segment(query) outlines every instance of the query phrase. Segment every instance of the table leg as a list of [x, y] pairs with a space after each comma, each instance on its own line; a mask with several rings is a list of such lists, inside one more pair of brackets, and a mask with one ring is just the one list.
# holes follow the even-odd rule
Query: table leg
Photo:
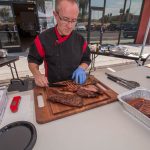
[[11, 64], [12, 63], [8, 64], [9, 69], [10, 68], [13, 80], [15, 78], [14, 75], [13, 70], [13, 66], [12, 68]]
[[13, 62], [14, 66], [14, 69], [16, 73], [16, 77], [19, 79], [18, 73], [16, 67], [15, 62]]
[[15, 79], [15, 78], [14, 74], [13, 69], [15, 70], [16, 78], [19, 79], [19, 78], [18, 74], [17, 69], [14, 61], [13, 63], [13, 67], [10, 62], [8, 65], [9, 69], [10, 68], [13, 79]]

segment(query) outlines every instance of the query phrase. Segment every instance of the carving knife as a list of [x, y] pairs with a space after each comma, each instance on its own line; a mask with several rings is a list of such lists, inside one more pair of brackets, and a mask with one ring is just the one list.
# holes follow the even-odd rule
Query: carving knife
[[68, 85], [57, 83], [49, 83], [49, 87], [66, 87]]

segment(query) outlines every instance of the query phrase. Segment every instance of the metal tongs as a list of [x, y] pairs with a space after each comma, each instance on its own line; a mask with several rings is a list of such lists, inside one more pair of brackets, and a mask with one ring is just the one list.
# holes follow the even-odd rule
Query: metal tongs
[[117, 83], [122, 86], [123, 86], [128, 89], [133, 89], [140, 86], [140, 84], [139, 83], [135, 81], [131, 81], [118, 77], [115, 76], [108, 73], [104, 73], [107, 75], [107, 78]]

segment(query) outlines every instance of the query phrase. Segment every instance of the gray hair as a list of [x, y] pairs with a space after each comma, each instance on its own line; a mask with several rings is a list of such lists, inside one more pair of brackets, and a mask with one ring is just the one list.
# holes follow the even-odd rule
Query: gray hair
[[67, 1], [73, 4], [77, 4], [78, 6], [78, 4], [77, 0], [55, 0], [55, 11], [58, 12], [59, 10], [59, 6], [60, 2], [65, 1]]

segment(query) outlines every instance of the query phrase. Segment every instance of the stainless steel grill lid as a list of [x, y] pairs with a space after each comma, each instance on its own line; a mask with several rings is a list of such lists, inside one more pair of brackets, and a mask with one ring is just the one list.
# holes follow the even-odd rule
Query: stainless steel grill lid
[[33, 124], [29, 123], [31, 122], [22, 121], [18, 121], [7, 125], [1, 129], [0, 130], [0, 149], [5, 150], [32, 150], [32, 149], [34, 146], [37, 138], [37, 134], [36, 129]]

